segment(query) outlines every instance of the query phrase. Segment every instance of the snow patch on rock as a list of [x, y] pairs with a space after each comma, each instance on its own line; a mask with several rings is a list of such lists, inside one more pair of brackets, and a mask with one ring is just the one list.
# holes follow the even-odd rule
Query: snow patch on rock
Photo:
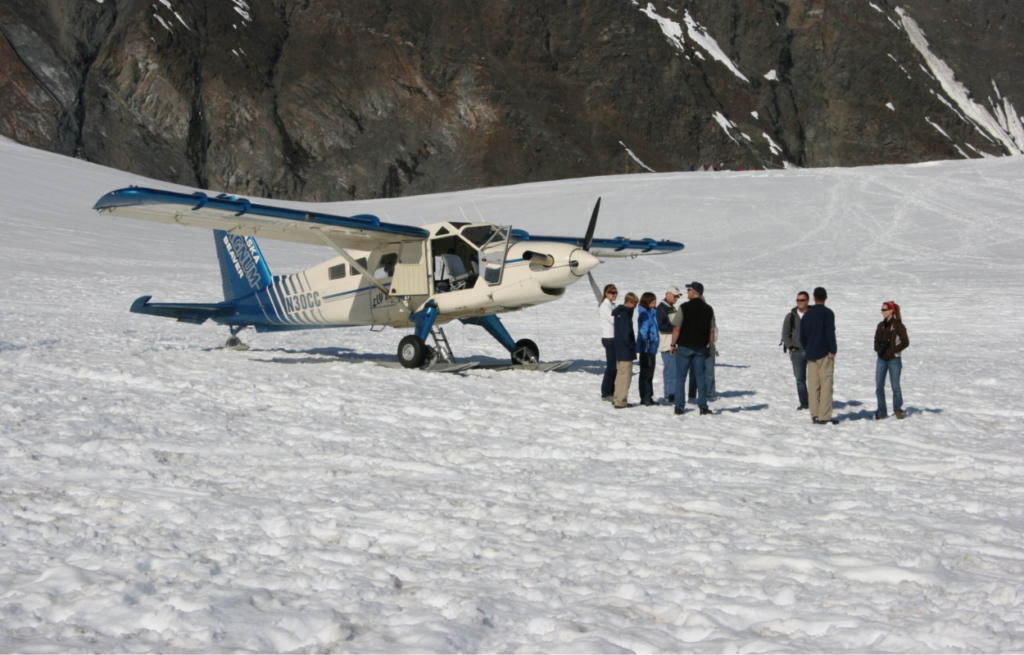
[[739, 128], [732, 121], [727, 118], [720, 112], [716, 111], [713, 115], [713, 117], [730, 139], [739, 145], [739, 142], [734, 138], [730, 132], [731, 129], [735, 130]]
[[639, 159], [631, 149], [626, 146], [623, 141], [619, 141], [620, 145], [622, 145], [626, 152], [635, 162], [648, 171], [652, 173], [656, 172]]
[[684, 12], [684, 19], [687, 26], [687, 36], [696, 43], [715, 59], [722, 63], [735, 75], [744, 81], [749, 83], [749, 79], [744, 76], [739, 70], [735, 64], [724, 52], [720, 47], [715, 39], [709, 35], [706, 29], [695, 21], [690, 14], [689, 9]]
[[160, 16], [154, 12], [153, 17], [166, 29], [173, 34], [173, 31], [169, 24]]
[[646, 8], [641, 9], [641, 12], [653, 20], [657, 22], [659, 26], [672, 45], [681, 51], [685, 52], [685, 45], [682, 28], [679, 23], [668, 18], [659, 15], [656, 10], [653, 4], [649, 3]]
[[774, 156], [781, 156], [783, 151], [781, 147], [765, 132], [763, 132], [764, 138], [768, 141], [769, 147], [771, 151]]
[[1024, 155], [1024, 131], [1017, 120], [1017, 112], [1008, 99], [1002, 98], [1002, 106], [993, 104], [994, 113], [989, 112], [985, 107], [975, 101], [966, 87], [957, 80], [954, 72], [948, 64], [932, 52], [924, 32], [905, 10], [897, 7], [896, 11], [912, 43], [925, 60], [932, 76], [939, 82], [945, 92], [978, 129], [997, 142], [1012, 156]]
[[[693, 19], [688, 9], [684, 13], [684, 21], [686, 25], [686, 36], [716, 60], [722, 63], [735, 75], [744, 81], [749, 83], [749, 79], [744, 76], [732, 60], [724, 52], [713, 37], [708, 34], [707, 30]], [[679, 50], [685, 53], [685, 42], [682, 26], [676, 21], [658, 14], [653, 2], [640, 10], [652, 20], [656, 21], [670, 43]], [[704, 56], [698, 51], [694, 49], [694, 54], [704, 61]], [[634, 5], [639, 6], [635, 1]]]

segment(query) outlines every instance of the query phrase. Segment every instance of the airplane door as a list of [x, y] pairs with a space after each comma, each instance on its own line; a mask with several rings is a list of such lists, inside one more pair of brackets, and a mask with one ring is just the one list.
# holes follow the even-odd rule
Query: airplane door
[[408, 296], [419, 295], [428, 295], [430, 291], [428, 277], [426, 250], [426, 239], [403, 243], [400, 248], [398, 262], [395, 267], [390, 289], [392, 295]]

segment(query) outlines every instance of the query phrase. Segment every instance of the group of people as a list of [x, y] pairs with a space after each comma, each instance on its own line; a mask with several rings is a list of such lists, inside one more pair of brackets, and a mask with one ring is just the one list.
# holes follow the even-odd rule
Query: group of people
[[[678, 287], [669, 287], [663, 301], [655, 308], [656, 296], [649, 291], [638, 298], [634, 293], [627, 293], [622, 304], [617, 305], [618, 291], [614, 284], [607, 285], [599, 307], [602, 329], [602, 341], [606, 355], [606, 368], [602, 384], [602, 399], [613, 403], [616, 408], [632, 407], [627, 398], [632, 379], [633, 361], [640, 360], [639, 387], [641, 399], [640, 405], [647, 406], [659, 404], [654, 399], [653, 380], [659, 352], [662, 360], [665, 402], [675, 405], [675, 414], [684, 414], [687, 396], [698, 406], [700, 414], [711, 414], [707, 404], [714, 395], [714, 368], [717, 327], [713, 308], [704, 301], [704, 286], [698, 281], [686, 286], [688, 301], [675, 307], [682, 295]], [[633, 329], [633, 315], [639, 305], [636, 336]], [[686, 380], [690, 382], [687, 395]]]
[[[655, 307], [656, 296], [649, 291], [638, 297], [630, 291], [618, 305], [618, 290], [615, 284], [606, 285], [599, 309], [606, 363], [601, 392], [602, 400], [612, 402], [616, 409], [634, 407], [627, 400], [633, 376], [633, 361], [640, 360], [639, 378], [640, 406], [659, 405], [654, 399], [653, 381], [659, 353], [662, 362], [665, 403], [674, 405], [677, 416], [684, 413], [687, 398], [695, 402], [701, 415], [712, 413], [706, 404], [715, 397], [715, 364], [718, 329], [713, 308], [704, 300], [704, 287], [699, 281], [686, 285], [687, 302], [676, 306], [682, 295], [677, 286], [669, 287], [662, 302]], [[799, 399], [798, 410], [809, 410], [813, 424], [826, 425], [838, 423], [833, 417], [833, 390], [834, 362], [837, 352], [834, 312], [826, 306], [827, 292], [822, 286], [813, 291], [814, 304], [810, 305], [810, 295], [803, 290], [797, 294], [797, 304], [784, 319], [781, 344], [791, 360]], [[901, 420], [904, 416], [900, 377], [902, 366], [901, 353], [910, 343], [897, 303], [889, 301], [882, 305], [882, 320], [875, 329], [874, 348], [877, 354], [876, 375], [877, 420], [888, 418], [885, 385], [887, 377], [892, 387], [894, 415]], [[633, 327], [635, 312], [639, 312], [636, 332]]]
[[[836, 424], [836, 420], [832, 418], [834, 361], [837, 353], [834, 313], [826, 307], [827, 293], [823, 287], [816, 287], [813, 292], [814, 304], [809, 306], [810, 297], [805, 290], [797, 294], [796, 305], [784, 319], [781, 344], [791, 359], [799, 401], [798, 410], [809, 409], [814, 424]], [[881, 306], [882, 319], [876, 328], [873, 347], [877, 355], [875, 380], [877, 406], [875, 420], [888, 418], [885, 388], [887, 376], [892, 389], [894, 414], [898, 420], [904, 418], [902, 393], [900, 381], [902, 366], [901, 354], [910, 344], [906, 329], [901, 319], [899, 304], [889, 300]]]

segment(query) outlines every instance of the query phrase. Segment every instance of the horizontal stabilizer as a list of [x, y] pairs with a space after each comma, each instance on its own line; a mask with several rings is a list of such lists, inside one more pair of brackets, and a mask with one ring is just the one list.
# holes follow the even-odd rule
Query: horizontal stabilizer
[[196, 324], [201, 324], [214, 317], [230, 314], [235, 310], [233, 304], [219, 303], [214, 304], [192, 303], [149, 303], [151, 296], [144, 296], [139, 298], [131, 305], [130, 312], [135, 313], [174, 318], [181, 322]]

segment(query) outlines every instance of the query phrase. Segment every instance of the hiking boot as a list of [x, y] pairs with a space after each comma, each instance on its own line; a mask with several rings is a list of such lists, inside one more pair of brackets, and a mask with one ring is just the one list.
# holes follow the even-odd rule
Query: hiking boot
[[603, 396], [600, 400], [607, 402], [614, 402], [614, 397], [612, 396]]
[[700, 415], [711, 415], [714, 413], [706, 406], [702, 406], [699, 411]]
[[674, 414], [677, 415], [682, 415], [684, 414], [684, 410], [682, 408], [676, 407], [674, 410]]
[[[875, 416], [875, 420], [882, 420], [888, 418], [888, 415], [884, 413], [880, 412], [876, 412]], [[900, 416], [901, 412], [897, 412], [897, 416]]]
[[668, 395], [666, 398], [666, 402], [669, 404], [674, 404], [675, 395]]
[[636, 406], [636, 404], [626, 403], [628, 404], [622, 405], [615, 404], [614, 407], [615, 409], [619, 409], [632, 408]]
[[834, 419], [828, 420], [824, 420], [814, 419], [814, 424], [819, 425], [837, 425], [839, 420]]
[[808, 410], [810, 405], [802, 404], [796, 408], [798, 410], [796, 411], [804, 410]]
[[897, 419], [903, 419], [904, 417], [904, 412], [901, 410], [895, 410], [895, 415]]

